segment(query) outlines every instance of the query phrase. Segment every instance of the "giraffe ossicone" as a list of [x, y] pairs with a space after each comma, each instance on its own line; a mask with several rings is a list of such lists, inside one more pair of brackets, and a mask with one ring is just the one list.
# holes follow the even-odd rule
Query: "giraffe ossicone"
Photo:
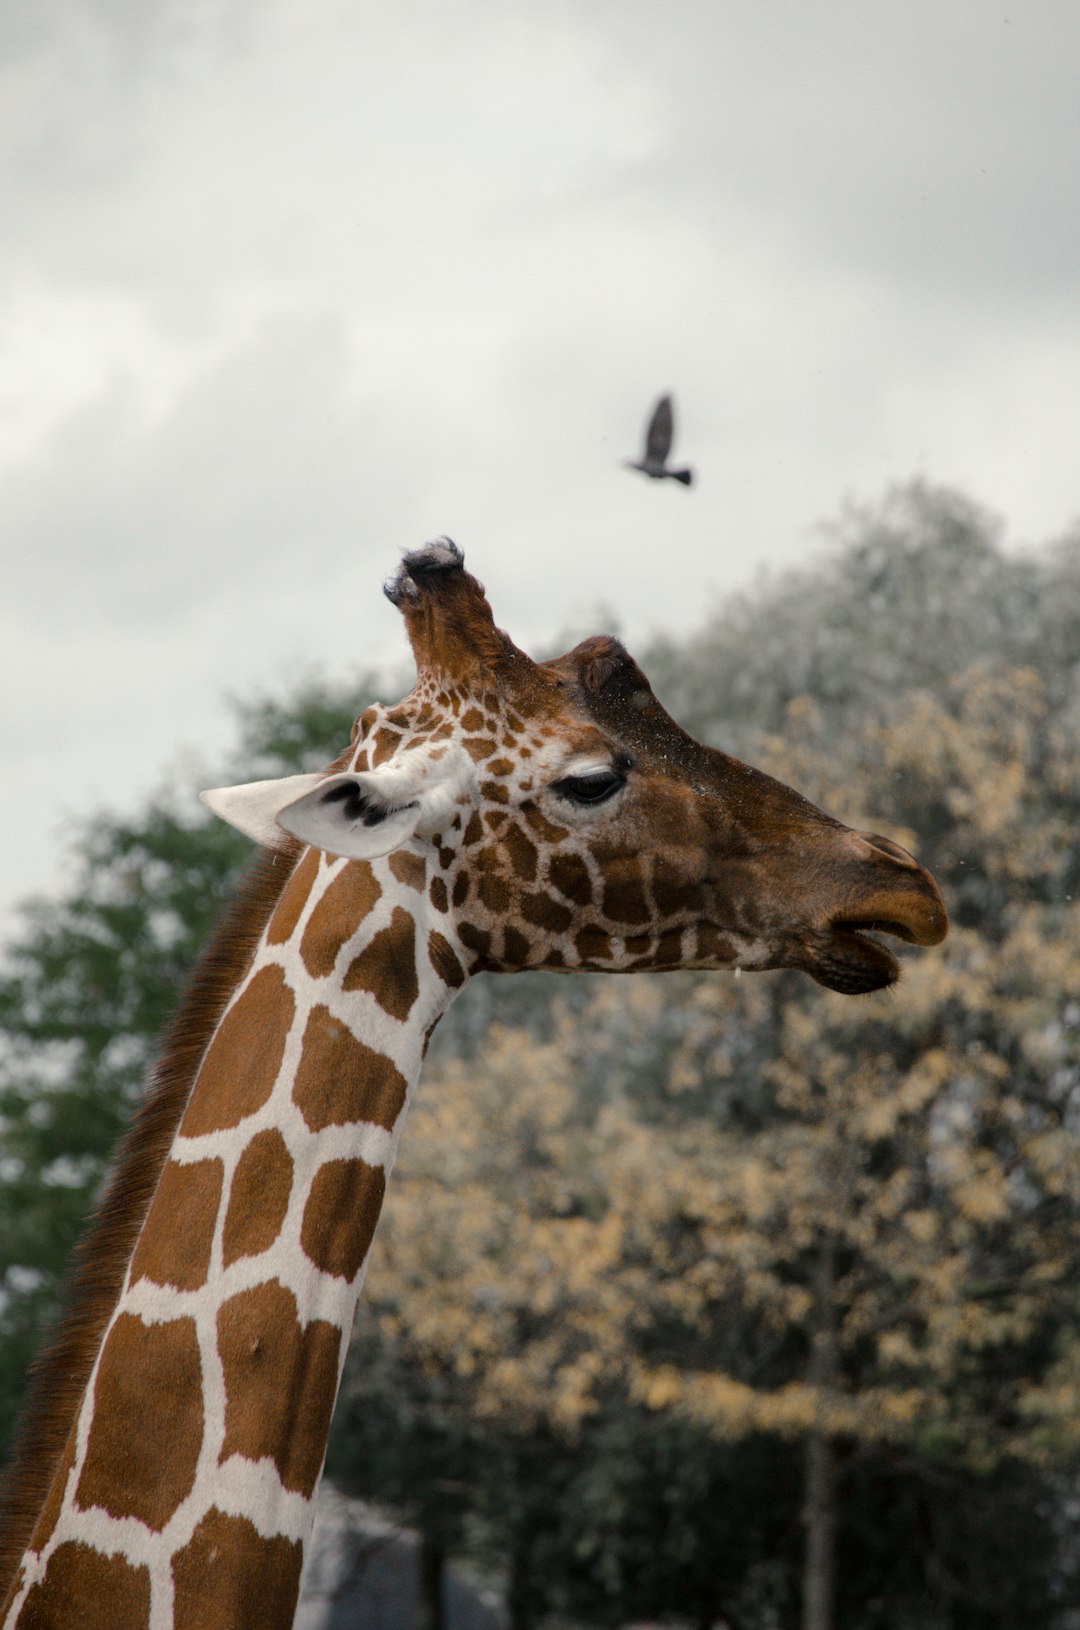
[[39, 1371], [8, 1486], [0, 1549], [0, 1620], [7, 1630], [97, 1626], [107, 1630], [280, 1630], [291, 1624], [331, 1415], [365, 1267], [406, 1111], [434, 1025], [470, 977], [480, 971], [800, 968], [835, 992], [867, 992], [893, 984], [900, 967], [877, 934], [932, 946], [948, 924], [933, 878], [890, 839], [849, 829], [776, 781], [685, 734], [663, 710], [633, 658], [612, 638], [589, 639], [555, 662], [533, 663], [495, 624], [484, 593], [447, 538], [405, 556], [385, 591], [403, 615], [418, 668], [416, 688], [397, 706], [371, 705], [358, 717], [351, 744], [325, 772], [205, 793], [207, 805], [264, 845], [251, 878], [196, 975], [75, 1269], [71, 1309]]

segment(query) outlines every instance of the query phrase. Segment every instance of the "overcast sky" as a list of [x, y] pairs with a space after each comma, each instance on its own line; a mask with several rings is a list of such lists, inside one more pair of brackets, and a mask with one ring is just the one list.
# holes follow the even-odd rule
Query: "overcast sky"
[[[186, 749], [220, 757], [233, 731], [224, 696], [286, 690], [313, 667], [330, 675], [402, 655], [401, 623], [378, 590], [401, 550], [448, 531], [488, 587], [498, 619], [526, 646], [609, 608], [629, 640], [695, 626], [723, 593], [816, 548], [814, 523], [915, 473], [954, 484], [1001, 513], [1018, 544], [1057, 536], [1080, 514], [1080, 8], [1071, 0], [1003, 7], [980, 0], [825, 0], [800, 6], [757, 0], [41, 0], [0, 8], [0, 616], [7, 841], [0, 856], [0, 930], [15, 898], [55, 884], [70, 824], [102, 805], [130, 810]], [[653, 397], [676, 392], [678, 453], [698, 471], [692, 491], [626, 472]]]

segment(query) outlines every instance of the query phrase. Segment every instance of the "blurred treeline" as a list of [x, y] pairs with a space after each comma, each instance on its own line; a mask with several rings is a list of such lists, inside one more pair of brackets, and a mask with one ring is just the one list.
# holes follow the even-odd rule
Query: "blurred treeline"
[[[329, 1474], [418, 1527], [429, 1580], [454, 1555], [501, 1583], [514, 1630], [548, 1619], [601, 1626], [653, 1619], [766, 1630], [1076, 1630], [1080, 1608], [1080, 538], [1032, 556], [1004, 555], [992, 519], [956, 494], [915, 484], [843, 517], [812, 565], [722, 608], [690, 638], [636, 653], [679, 722], [796, 786], [839, 818], [912, 847], [940, 880], [954, 925], [944, 947], [911, 955], [899, 991], [858, 1000], [829, 994], [796, 974], [484, 979], [471, 984], [437, 1034], [388, 1198], [330, 1445]], [[74, 838], [75, 879], [64, 897], [29, 907], [0, 984], [0, 1425], [7, 1440], [38, 1334], [57, 1309], [64, 1266], [178, 988], [249, 853], [244, 839], [198, 813], [187, 786], [128, 821], [102, 819]], [[233, 779], [316, 767], [337, 751], [376, 682], [367, 675], [340, 693], [317, 688], [243, 712]]]

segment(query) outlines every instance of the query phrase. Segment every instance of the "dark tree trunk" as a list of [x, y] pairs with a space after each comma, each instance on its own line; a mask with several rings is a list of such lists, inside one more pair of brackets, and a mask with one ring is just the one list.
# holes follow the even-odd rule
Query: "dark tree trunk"
[[835, 1449], [827, 1433], [812, 1432], [806, 1444], [804, 1521], [806, 1529], [803, 1580], [803, 1630], [833, 1630], [835, 1581], [836, 1481]]
[[516, 1536], [511, 1559], [507, 1606], [509, 1625], [507, 1630], [532, 1630], [533, 1612], [531, 1569], [531, 1546], [529, 1532], [522, 1530]]
[[[837, 1459], [835, 1443], [826, 1429], [811, 1429], [805, 1445], [803, 1608], [802, 1630], [833, 1630], [835, 1594], [835, 1551], [837, 1516]], [[807, 1381], [826, 1395], [835, 1389], [839, 1369], [835, 1306], [835, 1276], [832, 1249], [828, 1244], [821, 1246], [813, 1271], [814, 1325]]]
[[417, 1630], [445, 1630], [444, 1585], [446, 1554], [441, 1544], [428, 1533], [420, 1533], [417, 1563], [418, 1570], [417, 1589]]

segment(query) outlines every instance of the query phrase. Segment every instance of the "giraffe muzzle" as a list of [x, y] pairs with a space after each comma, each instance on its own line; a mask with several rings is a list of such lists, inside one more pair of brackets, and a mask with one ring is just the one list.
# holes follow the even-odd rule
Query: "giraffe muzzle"
[[841, 908], [831, 913], [827, 926], [811, 935], [798, 964], [825, 987], [848, 994], [860, 994], [892, 986], [900, 976], [902, 964], [878, 936], [885, 936], [925, 948], [942, 942], [948, 930], [948, 915], [933, 877], [905, 850], [891, 840], [872, 834], [849, 831], [843, 834], [847, 856], [858, 861]]

